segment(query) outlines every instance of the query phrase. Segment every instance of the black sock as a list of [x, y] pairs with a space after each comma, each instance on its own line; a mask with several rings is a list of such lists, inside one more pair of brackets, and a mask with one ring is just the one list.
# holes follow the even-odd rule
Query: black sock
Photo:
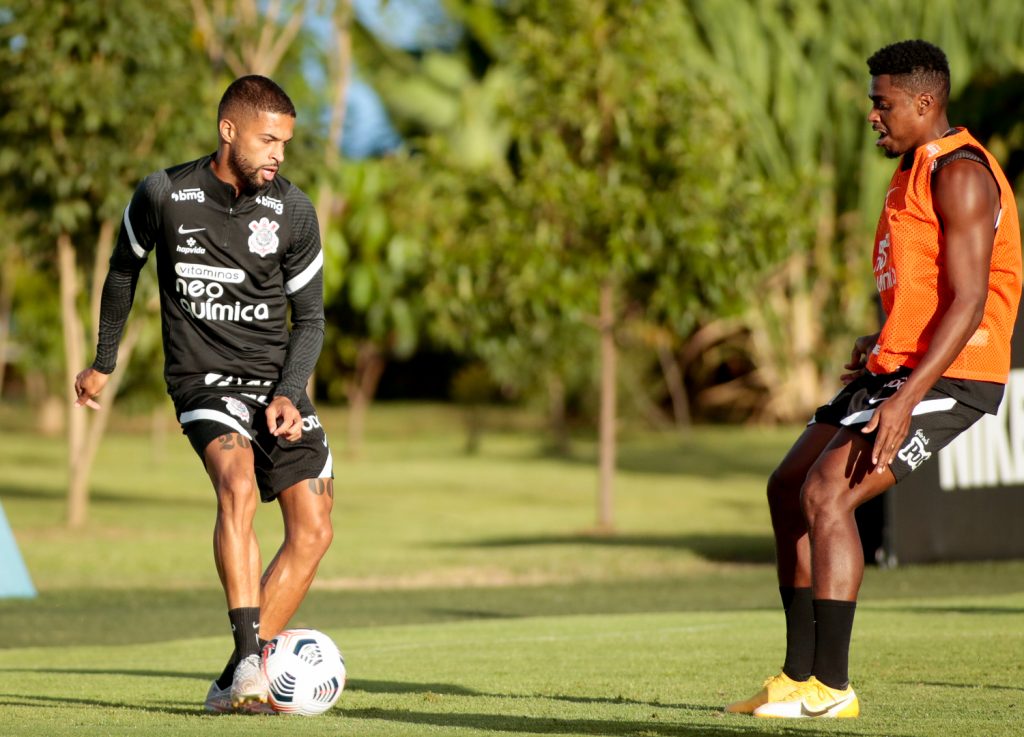
[[806, 681], [812, 673], [815, 651], [815, 633], [814, 610], [812, 603], [812, 589], [808, 587], [796, 587], [779, 587], [786, 618], [786, 657], [782, 670], [790, 678], [796, 681]]
[[856, 601], [824, 600], [815, 599], [813, 603], [815, 622], [815, 644], [813, 674], [819, 681], [832, 688], [845, 689], [849, 684], [848, 667], [849, 649], [856, 605]]
[[221, 675], [216, 679], [217, 687], [223, 690], [231, 685], [235, 669], [239, 660], [237, 650], [234, 650]]
[[[234, 650], [221, 674], [216, 680], [218, 688], [224, 689], [231, 685], [236, 667], [239, 661], [238, 651]], [[269, 641], [259, 638], [258, 639], [259, 652], [262, 653], [263, 648]]]
[[239, 660], [260, 652], [258, 640], [259, 630], [260, 611], [259, 607], [244, 607], [229, 610], [228, 614], [231, 624], [235, 648]]

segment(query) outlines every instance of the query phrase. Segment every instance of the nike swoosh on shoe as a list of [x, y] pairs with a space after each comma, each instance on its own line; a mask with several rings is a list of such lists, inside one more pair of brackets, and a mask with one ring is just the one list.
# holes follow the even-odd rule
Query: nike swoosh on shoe
[[801, 702], [801, 715], [807, 717], [820, 717], [833, 710], [837, 710], [850, 703], [855, 696], [852, 692], [840, 700], [822, 709], [816, 710], [809, 710], [805, 702]]

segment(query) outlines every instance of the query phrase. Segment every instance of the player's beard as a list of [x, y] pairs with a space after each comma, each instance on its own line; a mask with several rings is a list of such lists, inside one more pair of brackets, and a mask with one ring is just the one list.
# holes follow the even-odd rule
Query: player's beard
[[229, 168], [242, 185], [242, 191], [249, 194], [265, 189], [270, 183], [261, 177], [260, 167], [254, 167], [244, 155], [235, 148], [230, 148], [227, 161]]

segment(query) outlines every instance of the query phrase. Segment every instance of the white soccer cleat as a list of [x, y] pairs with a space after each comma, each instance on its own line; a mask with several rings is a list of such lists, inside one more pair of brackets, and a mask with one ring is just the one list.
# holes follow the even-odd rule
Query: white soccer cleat
[[807, 682], [802, 683], [784, 698], [763, 704], [754, 710], [753, 716], [764, 718], [855, 718], [859, 716], [860, 710], [859, 700], [852, 688], [848, 686], [844, 689], [833, 689], [812, 676]]
[[223, 689], [220, 688], [215, 679], [211, 684], [204, 703], [204, 711], [212, 713], [229, 713], [234, 710], [231, 701], [231, 687], [229, 686]]
[[232, 708], [238, 711], [245, 711], [257, 713], [268, 713], [273, 711], [268, 705], [269, 685], [261, 665], [261, 660], [259, 654], [252, 654], [241, 660], [236, 667], [230, 690], [230, 700]]

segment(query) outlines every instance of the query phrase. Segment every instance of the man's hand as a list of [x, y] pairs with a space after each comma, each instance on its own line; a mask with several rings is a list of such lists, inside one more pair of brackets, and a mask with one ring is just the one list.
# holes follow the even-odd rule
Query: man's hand
[[841, 375], [840, 379], [844, 385], [848, 384], [862, 375], [866, 370], [867, 361], [870, 354], [878, 340], [880, 333], [858, 337], [855, 341], [851, 354], [851, 360], [843, 366], [850, 372]]
[[287, 440], [293, 442], [298, 441], [302, 434], [302, 419], [299, 412], [290, 399], [283, 396], [275, 396], [268, 406], [266, 412], [268, 427], [273, 436], [282, 436]]
[[90, 367], [77, 374], [74, 386], [77, 398], [75, 402], [76, 407], [85, 406], [98, 411], [101, 405], [95, 401], [111, 376], [98, 371]]
[[872, 461], [875, 473], [881, 473], [892, 463], [910, 428], [912, 413], [919, 400], [901, 388], [877, 406], [872, 417], [862, 429], [862, 433], [868, 434], [878, 429], [872, 450]]

